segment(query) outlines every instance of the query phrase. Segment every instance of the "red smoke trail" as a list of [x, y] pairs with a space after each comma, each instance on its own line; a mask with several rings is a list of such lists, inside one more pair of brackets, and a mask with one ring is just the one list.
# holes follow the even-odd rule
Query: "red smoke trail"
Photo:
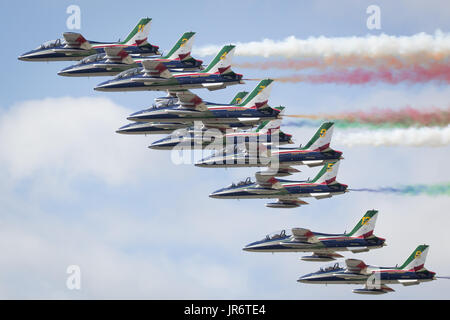
[[358, 56], [337, 56], [314, 58], [307, 58], [300, 60], [282, 60], [274, 61], [254, 62], [234, 63], [233, 65], [239, 68], [266, 70], [270, 69], [291, 70], [301, 70], [313, 68], [320, 69], [333, 68], [337, 69], [352, 68], [356, 67], [374, 69], [384, 68], [395, 69], [407, 69], [419, 66], [426, 67], [436, 63], [443, 64], [448, 63], [448, 56], [440, 54], [432, 54], [429, 53], [425, 54], [403, 57], [387, 56], [378, 57]]
[[443, 109], [439, 109], [434, 107], [427, 110], [418, 110], [408, 106], [401, 109], [395, 110], [383, 108], [385, 109], [376, 108], [370, 111], [366, 111], [346, 112], [331, 114], [305, 115], [284, 115], [287, 117], [291, 117], [318, 120], [336, 120], [341, 122], [340, 125], [345, 127], [345, 124], [370, 124], [375, 126], [389, 124], [409, 127], [410, 126], [446, 126], [450, 124], [450, 107]]
[[431, 81], [437, 81], [446, 83], [450, 83], [450, 64], [434, 63], [426, 67], [420, 66], [416, 66], [406, 69], [394, 70], [383, 67], [378, 70], [374, 71], [359, 68], [357, 69], [337, 71], [326, 72], [319, 74], [301, 74], [276, 78], [274, 79], [283, 82], [292, 82], [290, 83], [304, 82], [321, 84], [325, 83], [344, 84], [354, 85], [354, 84], [381, 83], [397, 84], [405, 82], [408, 83], [421, 83]]

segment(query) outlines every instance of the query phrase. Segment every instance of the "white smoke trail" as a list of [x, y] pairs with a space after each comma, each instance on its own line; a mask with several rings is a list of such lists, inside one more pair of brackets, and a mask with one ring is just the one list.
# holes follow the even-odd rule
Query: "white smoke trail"
[[[434, 34], [420, 33], [409, 36], [395, 36], [383, 34], [379, 35], [369, 35], [362, 37], [334, 37], [330, 38], [322, 36], [318, 37], [310, 37], [306, 39], [298, 39], [294, 36], [290, 36], [282, 40], [263, 39], [262, 41], [256, 41], [236, 44], [236, 55], [243, 56], [279, 57], [292, 58], [304, 58], [346, 56], [363, 56], [373, 58], [387, 56], [415, 56], [423, 54], [435, 55], [439, 59], [450, 54], [450, 33], [445, 33], [437, 29]], [[202, 56], [215, 55], [223, 47], [219, 45], [207, 45], [193, 50], [193, 55]]]
[[434, 127], [413, 128], [386, 130], [368, 130], [353, 132], [345, 130], [345, 131], [336, 132], [333, 140], [337, 144], [349, 147], [358, 146], [403, 146], [420, 147], [422, 146], [437, 147], [445, 146], [450, 144], [450, 125], [444, 128]]

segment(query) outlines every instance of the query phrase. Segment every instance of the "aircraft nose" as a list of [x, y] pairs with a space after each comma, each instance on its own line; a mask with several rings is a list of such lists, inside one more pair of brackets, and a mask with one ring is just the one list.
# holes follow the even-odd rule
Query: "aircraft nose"
[[106, 81], [99, 83], [95, 88], [94, 86], [94, 90], [99, 91], [107, 91], [109, 88], [110, 81]]
[[73, 73], [71, 72], [72, 70], [72, 66], [68, 66], [70, 67], [67, 67], [61, 70], [57, 73], [60, 76], [69, 76]]
[[18, 60], [25, 61], [29, 61], [30, 59], [30, 55], [29, 53], [25, 53], [21, 55], [18, 58]]
[[148, 147], [148, 148], [157, 150], [166, 147], [167, 143], [167, 141], [163, 139], [162, 140], [158, 140], [154, 142], [149, 146]]
[[298, 278], [297, 282], [303, 283], [307, 283], [309, 280], [309, 274], [302, 276]]

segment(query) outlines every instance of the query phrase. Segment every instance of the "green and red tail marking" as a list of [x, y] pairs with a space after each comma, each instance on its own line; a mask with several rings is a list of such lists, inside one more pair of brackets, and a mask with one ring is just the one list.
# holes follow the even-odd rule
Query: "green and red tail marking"
[[365, 238], [369, 237], [373, 235], [373, 231], [375, 227], [376, 221], [378, 215], [378, 211], [376, 210], [368, 210], [364, 216], [362, 218], [356, 225], [351, 232], [347, 234], [348, 236], [361, 237]]
[[302, 150], [323, 151], [329, 150], [334, 127], [334, 123], [332, 122], [324, 122], [320, 127], [314, 135], [304, 147], [302, 147]]
[[231, 69], [231, 63], [234, 52], [235, 46], [233, 45], [225, 45], [219, 52], [209, 65], [202, 71], [200, 72], [205, 73], [217, 73], [224, 74], [233, 72]]
[[181, 37], [168, 53], [168, 54], [163, 57], [165, 59], [173, 59], [186, 60], [191, 58], [190, 54], [191, 52], [194, 38], [195, 32], [185, 32]]
[[409, 270], [420, 271], [420, 270], [424, 269], [424, 266], [429, 247], [428, 245], [419, 245], [411, 254], [408, 258], [398, 269], [405, 270]]
[[255, 87], [240, 105], [241, 106], [251, 108], [255, 108], [259, 109], [267, 105], [269, 99], [273, 81], [272, 79], [264, 79]]
[[338, 171], [340, 161], [338, 160], [326, 163], [319, 172], [316, 176], [315, 178], [310, 181], [311, 183], [322, 184], [322, 183], [329, 184], [333, 184], [337, 183], [336, 178]]
[[120, 42], [120, 44], [133, 45], [135, 44], [140, 45], [146, 41], [150, 30], [151, 20], [153, 19], [149, 18], [142, 18], [135, 27], [128, 35], [124, 41]]

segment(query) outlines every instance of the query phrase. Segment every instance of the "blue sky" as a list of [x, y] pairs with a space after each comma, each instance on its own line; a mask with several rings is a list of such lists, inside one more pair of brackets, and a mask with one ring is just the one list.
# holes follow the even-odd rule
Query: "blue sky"
[[[419, 243], [431, 244], [426, 266], [439, 273], [450, 276], [450, 259], [446, 245], [450, 239], [446, 227], [450, 221], [444, 210], [450, 203], [446, 197], [406, 197], [352, 193], [320, 201], [311, 200], [311, 205], [289, 211], [265, 208], [265, 200], [229, 201], [207, 198], [209, 193], [233, 181], [253, 175], [254, 169], [204, 169], [186, 165], [173, 165], [169, 153], [146, 149], [158, 137], [120, 136], [113, 131], [126, 122], [126, 116], [151, 104], [161, 93], [99, 93], [92, 89], [102, 78], [63, 78], [55, 74], [71, 62], [35, 63], [18, 61], [17, 56], [47, 40], [56, 39], [66, 30], [66, 7], [74, 3], [81, 7], [81, 33], [88, 39], [103, 41], [122, 40], [142, 16], [152, 17], [150, 41], [166, 52], [184, 31], [197, 31], [194, 46], [273, 39], [280, 40], [291, 35], [301, 38], [312, 36], [362, 36], [369, 34], [411, 35], [421, 32], [448, 31], [450, 23], [448, 5], [445, 1], [376, 1], [284, 1], [260, 1], [178, 2], [169, 6], [161, 1], [134, 1], [132, 6], [104, 1], [25, 1], [0, 4], [3, 42], [9, 44], [0, 53], [3, 71], [0, 110], [0, 140], [4, 148], [0, 154], [0, 200], [3, 205], [0, 221], [0, 248], [4, 258], [0, 268], [0, 298], [150, 298], [287, 299], [368, 298], [352, 295], [350, 286], [307, 286], [294, 281], [301, 275], [318, 269], [321, 264], [300, 262], [298, 254], [253, 254], [240, 250], [244, 245], [282, 228], [301, 227], [332, 233], [350, 229], [367, 209], [380, 209], [376, 233], [387, 239], [388, 247], [355, 256], [369, 264], [390, 265], [401, 263]], [[288, 84], [275, 83], [270, 102], [274, 105], [284, 105], [293, 113], [341, 110], [358, 110], [378, 106], [397, 108], [406, 105], [448, 107], [449, 90], [445, 86], [431, 83], [416, 85], [367, 85], [363, 86]], [[345, 153], [338, 180], [353, 187], [372, 187], [449, 181], [442, 161], [449, 156], [449, 148], [367, 147], [335, 147]], [[396, 292], [382, 298], [449, 298], [450, 283], [436, 281], [408, 288], [395, 286]], [[227, 102], [239, 90], [250, 90], [257, 83], [249, 81], [244, 85], [218, 91], [196, 90], [206, 101]], [[72, 291], [65, 287], [67, 265], [80, 265], [82, 274], [82, 290]], [[371, 31], [366, 28], [366, 7], [377, 3], [381, 8], [381, 30]], [[296, 141], [304, 143], [313, 134], [314, 128], [284, 130], [295, 134]], [[237, 70], [249, 78], [275, 76], [276, 71]], [[301, 177], [313, 176], [317, 170], [304, 168]]]

